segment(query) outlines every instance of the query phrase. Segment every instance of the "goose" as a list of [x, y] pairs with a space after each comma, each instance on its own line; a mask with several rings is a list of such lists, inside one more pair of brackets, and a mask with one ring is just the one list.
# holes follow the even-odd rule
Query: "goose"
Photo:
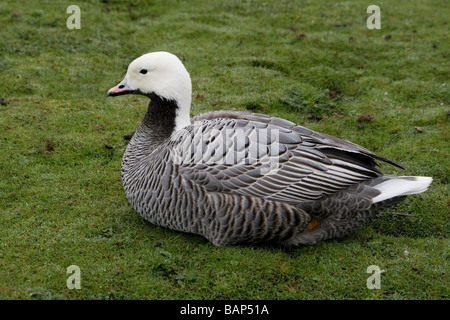
[[129, 203], [142, 218], [157, 226], [202, 236], [217, 247], [240, 244], [249, 245], [267, 243], [290, 247], [314, 245], [326, 240], [346, 237], [383, 209], [402, 201], [408, 195], [421, 193], [427, 190], [432, 181], [432, 177], [384, 175], [379, 170], [377, 160], [399, 167], [403, 166], [353, 143], [322, 133], [317, 132], [284, 119], [261, 114], [238, 111], [219, 111], [207, 112], [190, 118], [192, 87], [190, 75], [177, 55], [162, 51], [144, 54], [131, 62], [122, 81], [107, 91], [107, 96], [134, 94], [147, 96], [150, 100], [145, 116], [129, 142], [123, 155], [121, 174], [124, 191]]

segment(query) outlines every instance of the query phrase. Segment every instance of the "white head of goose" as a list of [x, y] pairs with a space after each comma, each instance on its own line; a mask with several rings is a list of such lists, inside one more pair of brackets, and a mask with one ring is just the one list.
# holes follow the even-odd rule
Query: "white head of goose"
[[121, 172], [125, 193], [131, 205], [143, 218], [156, 225], [203, 236], [217, 246], [245, 243], [253, 244], [269, 242], [287, 246], [312, 245], [328, 239], [345, 237], [383, 209], [397, 203], [409, 195], [426, 191], [432, 181], [431, 177], [415, 177], [384, 175], [378, 170], [376, 160], [399, 165], [355, 144], [299, 126], [287, 120], [254, 113], [226, 111], [209, 112], [189, 119], [191, 99], [191, 79], [183, 64], [175, 55], [165, 52], [155, 52], [143, 55], [132, 62], [123, 81], [108, 91], [109, 96], [134, 93], [150, 97], [150, 102], [145, 117], [133, 136], [124, 154]]

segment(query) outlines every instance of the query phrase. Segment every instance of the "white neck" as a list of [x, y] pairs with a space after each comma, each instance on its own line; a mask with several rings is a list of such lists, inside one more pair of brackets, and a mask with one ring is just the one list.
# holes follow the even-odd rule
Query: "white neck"
[[174, 131], [177, 131], [189, 125], [190, 125], [191, 121], [190, 120], [190, 116], [189, 114], [185, 114], [178, 111], [177, 114], [177, 116], [175, 120], [175, 127]]
[[177, 131], [191, 124], [190, 118], [191, 96], [191, 90], [189, 90], [189, 94], [185, 93], [184, 96], [177, 99], [178, 108], [176, 112], [175, 126], [174, 131]]
[[165, 98], [173, 99], [177, 102], [178, 108], [176, 112], [175, 125], [175, 132], [185, 127], [190, 124], [190, 115], [191, 99], [192, 91], [190, 79], [189, 77], [187, 82], [186, 80], [182, 85], [177, 87], [174, 91], [168, 94], [165, 91]]

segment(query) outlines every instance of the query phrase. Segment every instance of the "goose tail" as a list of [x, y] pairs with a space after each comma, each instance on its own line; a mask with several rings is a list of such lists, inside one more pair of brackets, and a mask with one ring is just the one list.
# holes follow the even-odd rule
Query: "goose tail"
[[381, 192], [381, 193], [372, 199], [372, 203], [376, 203], [384, 201], [392, 198], [425, 192], [429, 187], [433, 179], [431, 177], [415, 176], [399, 176], [397, 177], [393, 177], [378, 184], [372, 187]]

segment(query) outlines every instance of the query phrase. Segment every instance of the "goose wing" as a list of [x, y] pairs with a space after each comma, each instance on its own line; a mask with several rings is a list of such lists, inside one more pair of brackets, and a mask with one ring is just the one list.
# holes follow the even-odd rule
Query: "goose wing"
[[172, 138], [171, 143], [173, 159], [179, 166], [180, 174], [185, 178], [203, 186], [210, 192], [225, 192], [243, 195], [262, 197], [272, 200], [294, 203], [305, 201], [314, 201], [353, 185], [380, 175], [375, 160], [391, 161], [378, 156], [355, 144], [330, 136], [318, 133], [285, 120], [262, 115], [239, 112], [211, 112], [192, 118], [192, 124], [177, 132]]

